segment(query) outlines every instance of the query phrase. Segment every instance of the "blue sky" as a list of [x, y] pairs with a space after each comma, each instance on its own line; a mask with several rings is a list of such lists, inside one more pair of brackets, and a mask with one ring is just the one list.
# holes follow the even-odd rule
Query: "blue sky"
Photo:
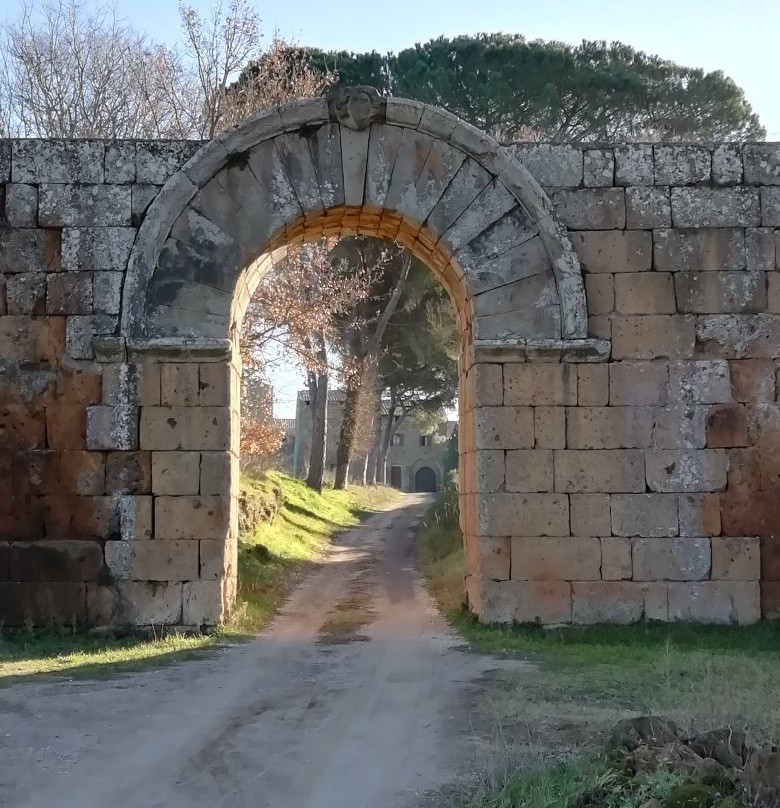
[[[748, 99], [768, 130], [768, 139], [780, 141], [780, 93], [778, 89], [780, 54], [777, 38], [780, 27], [780, 0], [675, 0], [427, 0], [393, 0], [389, 2], [303, 0], [257, 2], [268, 38], [276, 28], [285, 38], [326, 49], [394, 51], [438, 36], [499, 31], [524, 34], [528, 38], [556, 39], [575, 44], [583, 39], [620, 40], [634, 47], [691, 66], [726, 72], [745, 90]], [[114, 0], [120, 16], [154, 37], [174, 44], [179, 37], [177, 0]], [[293, 372], [275, 372], [276, 416], [293, 418], [295, 393], [300, 377]], [[13, 16], [17, 0], [0, 0], [0, 16]], [[207, 12], [215, 0], [187, 0]], [[87, 6], [99, 4], [97, 0], [82, 0]]]

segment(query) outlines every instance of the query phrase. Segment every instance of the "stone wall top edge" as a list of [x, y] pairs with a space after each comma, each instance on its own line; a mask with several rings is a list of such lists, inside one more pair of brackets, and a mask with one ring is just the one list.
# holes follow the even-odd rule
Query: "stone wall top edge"
[[710, 149], [725, 146], [735, 146], [742, 147], [747, 146], [780, 147], [780, 141], [755, 141], [749, 140], [731, 141], [725, 140], [723, 141], [596, 141], [591, 142], [585, 141], [560, 142], [548, 141], [499, 141], [501, 146], [510, 147], [515, 146], [531, 148], [540, 147], [568, 147], [581, 150], [652, 146], [669, 147], [702, 147]]
[[50, 138], [32, 137], [15, 137], [13, 138], [0, 138], [0, 146], [9, 144], [36, 143], [66, 144], [73, 143], [118, 145], [133, 144], [149, 145], [162, 144], [191, 145], [189, 144], [204, 145], [211, 141], [197, 138], [77, 138], [62, 138], [54, 137]]

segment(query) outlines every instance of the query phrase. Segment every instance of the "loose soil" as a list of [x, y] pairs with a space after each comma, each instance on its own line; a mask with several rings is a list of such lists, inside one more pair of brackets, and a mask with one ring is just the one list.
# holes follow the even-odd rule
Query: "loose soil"
[[410, 808], [426, 803], [441, 787], [482, 766], [470, 726], [471, 708], [486, 679], [499, 670], [518, 672], [529, 664], [468, 653], [437, 611], [414, 565], [415, 529], [430, 500], [411, 494], [398, 505], [339, 536], [315, 570], [301, 583], [270, 627], [251, 643], [222, 648], [181, 664], [108, 679], [67, 681], [33, 677], [0, 691], [0, 804], [20, 808], [105, 808], [112, 805], [124, 808], [344, 808]]

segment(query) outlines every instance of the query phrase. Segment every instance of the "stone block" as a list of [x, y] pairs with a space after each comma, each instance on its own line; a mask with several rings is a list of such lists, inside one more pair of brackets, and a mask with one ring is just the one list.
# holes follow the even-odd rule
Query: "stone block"
[[201, 456], [199, 452], [177, 451], [156, 451], [151, 453], [152, 490], [154, 494], [171, 496], [194, 495], [199, 494]]
[[679, 494], [678, 499], [679, 528], [680, 536], [693, 536], [698, 537], [717, 536], [721, 533], [720, 499], [719, 494]]
[[758, 582], [732, 581], [705, 581], [704, 582], [668, 584], [669, 620], [676, 621], [714, 623], [745, 625], [757, 622], [760, 618], [760, 590]]
[[550, 144], [535, 143], [508, 146], [510, 152], [531, 174], [542, 187], [577, 187], [581, 184], [583, 177], [583, 154], [580, 148], [566, 144]]
[[585, 149], [583, 156], [583, 183], [585, 187], [608, 187], [614, 184], [615, 161], [613, 149]]
[[481, 532], [487, 536], [499, 536], [516, 535], [521, 528], [535, 536], [567, 536], [569, 532], [569, 521], [568, 498], [561, 495], [541, 493], [499, 493], [481, 496], [479, 503]]
[[114, 495], [119, 521], [119, 535], [123, 541], [145, 541], [153, 538], [153, 518], [152, 497], [147, 495]]
[[136, 143], [136, 182], [143, 184], [147, 183], [162, 185], [186, 163], [198, 150], [203, 144], [199, 141], [148, 141]]
[[589, 189], [572, 190], [564, 189], [553, 191], [551, 197], [554, 208], [564, 224], [571, 230], [622, 230], [626, 224], [625, 200], [624, 189], [618, 188]]
[[612, 356], [614, 360], [631, 359], [643, 359], [684, 358], [693, 356], [696, 336], [696, 325], [693, 317], [682, 315], [632, 315], [623, 317], [615, 317], [612, 321]]
[[611, 531], [613, 535], [627, 537], [677, 537], [679, 529], [678, 521], [677, 496], [670, 494], [613, 494], [610, 499], [611, 515]]
[[610, 498], [608, 494], [596, 493], [592, 494], [570, 494], [570, 529], [573, 536], [585, 537], [609, 535], [611, 531], [610, 524]]
[[531, 449], [511, 451], [506, 452], [505, 490], [509, 492], [553, 492], [553, 454], [551, 449]]
[[674, 403], [707, 404], [730, 403], [732, 399], [731, 381], [728, 361], [713, 359], [706, 360], [671, 362], [669, 366], [669, 381], [670, 401]]
[[566, 444], [565, 411], [564, 407], [534, 407], [534, 425], [535, 445], [537, 449], [564, 449]]
[[611, 318], [607, 315], [601, 315], [599, 316], [590, 316], [588, 319], [588, 332], [590, 336], [602, 339], [611, 340]]
[[676, 310], [675, 299], [675, 284], [670, 273], [656, 272], [615, 274], [615, 310], [622, 314], [674, 314]]
[[609, 363], [609, 401], [612, 406], [651, 406], [667, 404], [669, 396], [669, 366], [667, 362], [659, 361], [624, 361]]
[[140, 432], [141, 448], [161, 451], [170, 450], [229, 450], [231, 445], [231, 425], [229, 408], [223, 407], [141, 407]]
[[767, 276], [768, 288], [767, 294], [768, 296], [768, 300], [767, 307], [769, 312], [776, 313], [780, 313], [780, 274], [773, 272]]
[[202, 452], [200, 466], [200, 493], [204, 495], [230, 495], [232, 482], [238, 479], [239, 473], [237, 459], [234, 454], [226, 452]]
[[602, 537], [600, 541], [601, 549], [601, 580], [630, 580], [632, 576], [632, 554], [631, 541], [624, 537]]
[[109, 183], [133, 183], [136, 179], [136, 141], [116, 141], [112, 143], [107, 143], [105, 147], [105, 181]]
[[53, 629], [65, 626], [72, 627], [82, 626], [86, 618], [86, 587], [84, 583], [58, 582], [37, 583], [23, 582], [0, 583], [0, 612], [3, 616], [5, 627], [37, 626]]
[[67, 450], [60, 453], [59, 466], [59, 481], [62, 493], [84, 495], [101, 495], [105, 493], [105, 455], [100, 452], [77, 451]]
[[504, 405], [543, 406], [576, 405], [577, 377], [576, 368], [570, 364], [554, 363], [516, 363], [504, 365]]
[[10, 184], [5, 186], [5, 216], [7, 224], [12, 227], [37, 227], [38, 197], [37, 189], [34, 185], [20, 184]]
[[768, 227], [780, 227], [780, 188], [776, 187], [762, 187], [760, 191], [761, 219], [761, 225]]
[[571, 241], [579, 257], [583, 270], [588, 273], [608, 273], [639, 272], [651, 269], [652, 255], [652, 238], [649, 232], [638, 230], [618, 230], [614, 231], [576, 232], [570, 234]]
[[182, 583], [147, 582], [143, 581], [117, 581], [116, 588], [119, 598], [117, 621], [126, 625], [143, 626], [150, 625], [158, 627], [169, 625], [180, 625], [182, 620]]
[[758, 359], [750, 360], [731, 360], [729, 364], [732, 392], [734, 400], [745, 403], [762, 402], [768, 402], [775, 399], [776, 383], [775, 364], [770, 360]]
[[10, 580], [30, 582], [82, 582], [95, 580], [103, 564], [103, 552], [99, 542], [60, 539], [51, 541], [13, 542], [8, 549], [8, 576]]
[[479, 407], [476, 412], [476, 448], [481, 449], [509, 449], [530, 448], [534, 447], [534, 426], [533, 409], [529, 407], [503, 406], [501, 407]]
[[639, 581], [658, 581], [662, 580], [683, 581], [703, 580], [709, 578], [711, 566], [711, 546], [709, 538], [699, 537], [651, 538], [638, 537], [632, 539], [633, 579]]
[[114, 272], [94, 272], [93, 277], [93, 308], [95, 312], [106, 314], [119, 314], [121, 309], [121, 296], [124, 277], [122, 273]]
[[656, 415], [652, 441], [654, 447], [658, 449], [703, 449], [707, 446], [706, 427], [708, 407], [686, 404], [667, 406], [657, 410]]
[[584, 276], [588, 310], [589, 315], [609, 314], [614, 310], [615, 302], [614, 285], [614, 275], [605, 273], [599, 274], [588, 274]]
[[737, 185], [742, 183], [743, 177], [742, 144], [736, 143], [729, 143], [716, 146], [713, 151], [712, 162], [712, 181], [718, 185]]
[[572, 623], [582, 625], [590, 625], [603, 623], [620, 624], [626, 625], [639, 622], [645, 618], [645, 592], [642, 585], [632, 582], [606, 581], [596, 582], [576, 582], [572, 584]]
[[7, 276], [5, 294], [7, 315], [44, 315], [46, 311], [46, 286], [47, 274], [39, 271], [34, 273], [24, 273]]
[[745, 268], [747, 264], [744, 232], [740, 228], [725, 227], [717, 229], [661, 229], [653, 232], [653, 261], [655, 270], [677, 272], [681, 271], [694, 272], [740, 270]]
[[134, 227], [142, 224], [147, 211], [152, 203], [160, 194], [161, 190], [160, 186], [152, 184], [135, 184], [131, 186], [131, 221]]
[[155, 539], [207, 539], [218, 540], [228, 535], [229, 529], [230, 506], [229, 497], [209, 496], [156, 496], [154, 503]]
[[231, 367], [229, 363], [201, 363], [199, 367], [199, 401], [202, 406], [229, 406], [231, 402]]
[[127, 407], [117, 406], [92, 406], [86, 408], [86, 448], [94, 450], [132, 450], [138, 448], [138, 408], [131, 406]]
[[199, 574], [198, 543], [191, 541], [167, 541], [157, 539], [153, 541], [107, 541], [105, 547], [106, 563], [114, 578], [118, 580], [137, 580], [167, 582], [176, 581], [196, 580]]
[[61, 240], [59, 231], [40, 229], [12, 229], [4, 228], [0, 235], [0, 273], [10, 274], [21, 272], [58, 272], [61, 265]]
[[671, 192], [669, 187], [630, 187], [625, 189], [626, 215], [626, 226], [631, 229], [650, 229], [671, 227], [672, 223], [671, 214]]
[[92, 302], [93, 292], [92, 273], [73, 272], [71, 273], [58, 273], [49, 275], [47, 281], [46, 311], [50, 314], [91, 314], [93, 309]]
[[62, 269], [66, 271], [120, 272], [125, 271], [137, 230], [131, 227], [82, 227], [74, 228], [66, 227], [62, 232]]
[[161, 405], [166, 406], [197, 406], [199, 402], [199, 369], [197, 363], [165, 363], [160, 366], [161, 390]]
[[600, 580], [601, 557], [600, 542], [598, 538], [567, 537], [563, 538], [545, 537], [511, 537], [511, 572], [512, 580]]
[[92, 627], [103, 626], [111, 626], [115, 624], [118, 616], [119, 604], [118, 594], [113, 586], [87, 582], [86, 593], [87, 624]]
[[56, 385], [57, 398], [68, 403], [79, 403], [84, 405], [100, 403], [102, 394], [102, 376], [97, 368], [68, 368], [61, 366], [58, 370]]
[[732, 271], [734, 272], [679, 272], [674, 274], [674, 286], [678, 311], [685, 313], [705, 314], [718, 313], [757, 313], [764, 310], [767, 304], [766, 273], [762, 272]]
[[577, 369], [578, 378], [577, 397], [579, 406], [606, 406], [609, 401], [609, 366], [605, 364], [580, 364]]
[[628, 407], [578, 407], [567, 409], [567, 449], [613, 449], [649, 447], [652, 443], [652, 436], [655, 414], [651, 408]]
[[744, 315], [734, 314], [701, 316], [697, 318], [696, 328], [697, 352], [704, 356], [717, 356], [721, 358], [780, 358], [780, 317], [773, 314]]
[[222, 581], [200, 581], [183, 584], [183, 621], [186, 626], [217, 626], [227, 617], [231, 605], [225, 596]]
[[116, 315], [96, 314], [92, 315], [73, 315], [67, 317], [66, 336], [66, 349], [68, 356], [74, 359], [84, 359], [91, 360], [94, 356], [94, 349], [93, 344], [95, 336], [104, 336], [113, 335], [117, 325], [118, 319]]
[[728, 462], [726, 452], [721, 449], [705, 449], [703, 450], [648, 450], [645, 457], [647, 480], [647, 484], [650, 490], [656, 492], [704, 493], [723, 490], [726, 486]]
[[554, 457], [555, 491], [567, 493], [632, 493], [645, 491], [643, 451], [634, 449], [625, 450], [556, 450]]
[[147, 451], [125, 451], [123, 452], [110, 452], [106, 457], [105, 484], [106, 494], [146, 494], [151, 493], [151, 453]]
[[745, 235], [746, 269], [752, 272], [773, 272], [776, 266], [775, 232], [773, 228], [747, 228]]
[[46, 426], [44, 410], [36, 410], [24, 405], [2, 404], [0, 408], [0, 448], [16, 452], [31, 449], [43, 449], [46, 445]]
[[[199, 580], [221, 580], [226, 577], [235, 577], [236, 571], [232, 558], [233, 554], [227, 542], [220, 540], [200, 540], [199, 545]], [[194, 542], [186, 542], [192, 545]]]
[[503, 404], [503, 374], [502, 365], [478, 363], [471, 367], [468, 372], [473, 379], [478, 405], [483, 406], [494, 406]]
[[480, 616], [483, 621], [491, 623], [540, 623], [546, 626], [571, 622], [571, 586], [568, 582], [558, 581], [503, 581], [501, 582], [482, 582], [482, 607]]
[[707, 448], [727, 448], [747, 446], [749, 442], [748, 435], [747, 419], [744, 407], [738, 404], [724, 404], [711, 407], [707, 419]]
[[104, 161], [105, 147], [103, 141], [67, 140], [18, 139], [12, 143], [13, 154], [12, 177], [13, 182], [30, 183], [102, 183], [104, 179]]
[[746, 185], [780, 185], [780, 145], [776, 143], [745, 143], [743, 147], [744, 180]]
[[655, 183], [659, 185], [691, 185], [711, 182], [712, 158], [710, 150], [704, 146], [689, 145], [685, 144], [664, 145], [656, 144], [654, 148], [655, 176]]
[[671, 189], [672, 218], [675, 227], [688, 228], [697, 228], [754, 227], [762, 224], [762, 211], [758, 189], [742, 187], [707, 188], [703, 187], [679, 187]]
[[761, 576], [761, 559], [759, 538], [755, 537], [715, 537], [711, 539], [712, 553], [712, 567], [711, 576], [713, 580], [734, 580], [751, 581], [758, 580]]
[[615, 155], [615, 184], [622, 186], [652, 186], [654, 182], [653, 149], [652, 144], [630, 144], [617, 146], [614, 151]]
[[39, 222], [42, 227], [69, 227], [102, 225], [107, 227], [116, 226], [129, 226], [131, 222], [131, 191], [129, 186], [115, 185], [65, 185], [43, 184], [39, 186]]
[[71, 404], [55, 402], [46, 407], [47, 444], [49, 448], [79, 450], [86, 448], [102, 448], [98, 447], [86, 446], [85, 438], [87, 429], [86, 415], [85, 408], [78, 404]]

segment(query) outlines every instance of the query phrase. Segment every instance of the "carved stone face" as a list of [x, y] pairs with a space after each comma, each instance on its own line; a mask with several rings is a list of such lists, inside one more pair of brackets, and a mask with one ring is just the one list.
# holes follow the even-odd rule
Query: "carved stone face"
[[372, 122], [383, 120], [384, 104], [376, 89], [371, 87], [351, 87], [338, 89], [330, 101], [332, 115], [343, 125], [354, 130], [362, 130], [368, 127]]

